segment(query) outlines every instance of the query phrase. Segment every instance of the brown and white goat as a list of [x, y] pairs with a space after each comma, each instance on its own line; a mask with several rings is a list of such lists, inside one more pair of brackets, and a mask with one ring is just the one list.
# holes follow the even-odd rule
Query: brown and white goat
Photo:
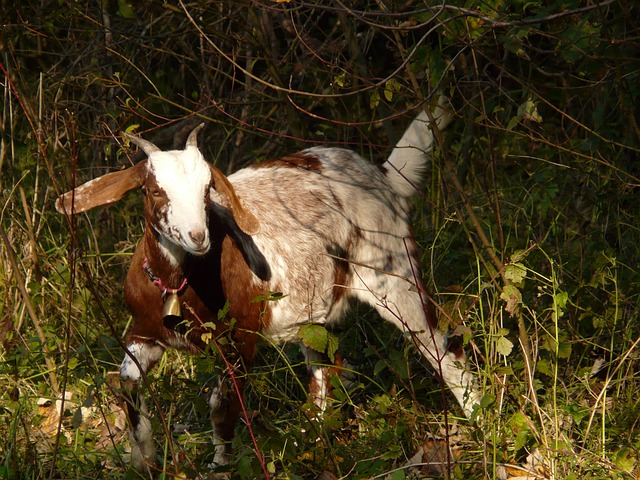
[[[198, 126], [190, 135], [183, 151], [162, 151], [148, 141], [127, 135], [149, 157], [126, 170], [105, 174], [61, 196], [55, 206], [60, 212], [77, 213], [118, 201], [131, 189], [143, 187], [146, 228], [133, 256], [125, 284], [125, 298], [134, 320], [120, 374], [130, 392], [128, 407], [133, 467], [145, 472], [156, 460], [148, 411], [136, 388], [142, 378], [160, 359], [167, 347], [182, 348], [194, 352], [207, 349], [209, 343], [230, 335], [234, 342], [226, 342], [224, 354], [240, 373], [253, 362], [259, 338], [276, 343], [299, 341], [299, 327], [309, 324], [332, 325], [343, 317], [350, 297], [372, 305], [383, 318], [410, 335], [422, 355], [438, 370], [468, 416], [479, 399], [472, 374], [466, 370], [463, 350], [449, 350], [445, 336], [438, 328], [434, 311], [422, 297], [418, 263], [409, 220], [409, 199], [419, 183], [434, 139], [424, 111], [411, 124], [385, 164], [378, 166], [345, 149], [315, 147], [272, 161], [258, 163], [226, 177], [218, 169], [206, 162], [197, 146]], [[216, 451], [214, 464], [228, 464], [229, 443], [239, 416], [243, 375], [235, 375], [236, 387], [221, 379], [209, 399]], [[323, 410], [327, 386], [327, 367], [317, 367], [318, 353], [305, 348], [312, 375], [310, 389], [314, 402]], [[439, 106], [434, 113], [441, 129], [451, 117]], [[163, 317], [167, 297], [178, 303], [178, 312]], [[285, 294], [277, 301], [268, 301], [269, 291]], [[222, 320], [217, 317], [226, 304], [229, 312]]]

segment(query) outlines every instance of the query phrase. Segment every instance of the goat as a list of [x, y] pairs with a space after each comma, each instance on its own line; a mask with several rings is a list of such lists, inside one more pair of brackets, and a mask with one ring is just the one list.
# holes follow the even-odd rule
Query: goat
[[[184, 150], [162, 151], [149, 141], [126, 134], [129, 140], [143, 150], [147, 158], [125, 170], [109, 173], [90, 181], [59, 197], [55, 205], [59, 212], [71, 214], [114, 203], [131, 190], [142, 186], [146, 227], [131, 262], [124, 286], [125, 299], [135, 321], [126, 339], [127, 350], [119, 372], [126, 389], [133, 467], [148, 472], [156, 459], [149, 415], [143, 396], [136, 390], [141, 378], [159, 361], [168, 346], [199, 352], [225, 336], [232, 337], [222, 352], [238, 372], [232, 386], [228, 377], [219, 380], [209, 399], [215, 449], [214, 466], [229, 463], [229, 445], [241, 410], [242, 374], [254, 359], [259, 338], [278, 343], [299, 341], [299, 327], [309, 324], [332, 325], [343, 317], [350, 297], [372, 305], [383, 318], [410, 335], [419, 351], [445, 380], [468, 417], [479, 400], [472, 374], [466, 370], [463, 349], [448, 349], [446, 337], [438, 328], [434, 307], [422, 301], [417, 251], [409, 221], [409, 200], [421, 179], [434, 140], [425, 111], [416, 116], [383, 166], [377, 166], [348, 149], [313, 147], [279, 159], [255, 164], [226, 177], [220, 170], [206, 162], [196, 143], [202, 124], [191, 131]], [[303, 346], [310, 370], [309, 396], [322, 412], [326, 404], [329, 366], [318, 366], [321, 354]], [[452, 117], [439, 105], [433, 113], [441, 129]], [[269, 292], [284, 292], [279, 301], [268, 301]], [[217, 313], [226, 306], [228, 313], [223, 319]]]

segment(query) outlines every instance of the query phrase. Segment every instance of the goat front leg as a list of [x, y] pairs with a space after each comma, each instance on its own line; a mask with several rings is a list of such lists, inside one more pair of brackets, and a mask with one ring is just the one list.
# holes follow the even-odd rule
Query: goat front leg
[[241, 399], [244, 389], [244, 379], [239, 377], [237, 374], [240, 369], [232, 367], [228, 367], [233, 369], [233, 375], [228, 374], [224, 374], [219, 377], [217, 385], [213, 390], [209, 399], [211, 422], [213, 430], [213, 440], [215, 452], [212, 468], [229, 464], [231, 451], [231, 441], [234, 435], [234, 431], [242, 409]]
[[140, 378], [149, 371], [160, 359], [164, 352], [164, 347], [154, 342], [149, 342], [134, 340], [128, 344], [127, 352], [120, 368], [120, 377], [124, 387], [124, 396], [129, 424], [129, 432], [131, 448], [131, 464], [137, 471], [151, 475], [151, 468], [156, 462], [156, 456], [151, 423], [145, 400], [139, 391]]

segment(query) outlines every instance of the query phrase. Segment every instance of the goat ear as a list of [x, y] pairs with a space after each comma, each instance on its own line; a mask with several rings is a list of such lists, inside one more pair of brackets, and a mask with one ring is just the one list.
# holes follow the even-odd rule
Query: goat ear
[[58, 212], [67, 214], [84, 212], [93, 208], [114, 203], [123, 198], [126, 193], [142, 185], [145, 181], [148, 161], [144, 160], [124, 170], [106, 174], [89, 181], [62, 195], [56, 200], [55, 207]]
[[211, 169], [214, 182], [214, 189], [222, 198], [225, 203], [225, 207], [229, 209], [233, 216], [235, 221], [242, 231], [249, 235], [254, 235], [258, 233], [260, 229], [260, 224], [257, 218], [248, 210], [244, 207], [240, 199], [236, 194], [235, 190], [227, 178], [220, 170], [211, 165]]

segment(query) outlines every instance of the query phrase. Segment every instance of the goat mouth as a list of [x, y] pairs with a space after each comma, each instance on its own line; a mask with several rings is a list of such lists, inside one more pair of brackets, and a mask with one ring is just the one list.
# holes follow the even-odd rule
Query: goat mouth
[[196, 248], [191, 247], [187, 249], [186, 250], [193, 255], [197, 256], [201, 256], [206, 254], [209, 250], [209, 246], [208, 244], [200, 247], [196, 247]]

